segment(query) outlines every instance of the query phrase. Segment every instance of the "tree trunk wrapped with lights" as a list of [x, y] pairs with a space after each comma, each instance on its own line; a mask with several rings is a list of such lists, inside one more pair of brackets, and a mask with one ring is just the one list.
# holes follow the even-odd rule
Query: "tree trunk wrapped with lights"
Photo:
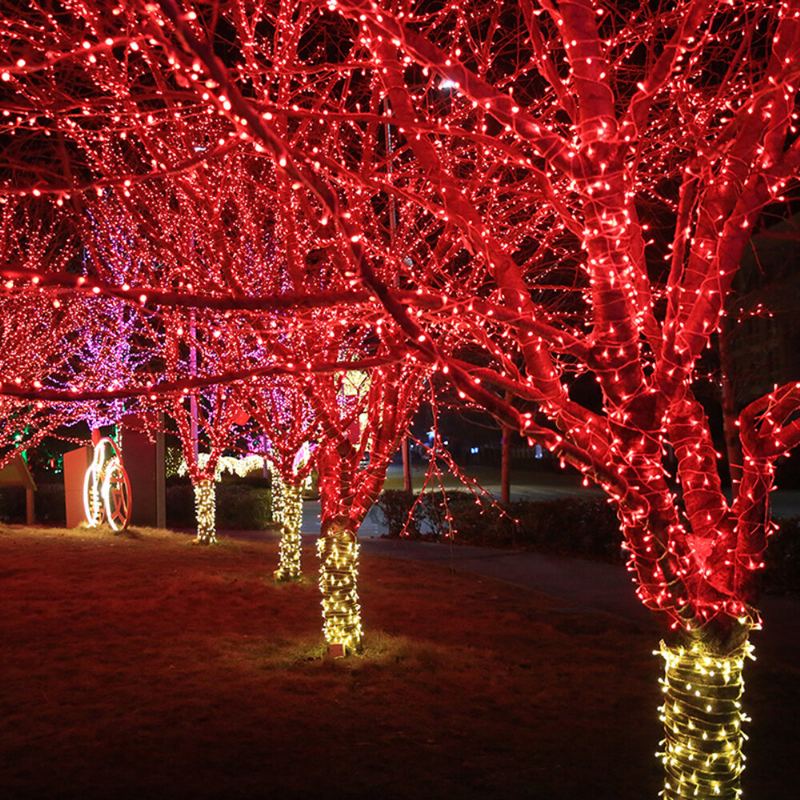
[[195, 542], [205, 545], [217, 543], [215, 523], [215, 482], [213, 478], [206, 478], [193, 483], [197, 529]]
[[271, 514], [272, 522], [282, 527], [284, 516], [284, 484], [279, 472], [276, 468], [270, 468], [270, 475], [271, 499]]
[[353, 371], [317, 381], [311, 401], [322, 424], [324, 433], [315, 456], [319, 473], [322, 531], [317, 547], [320, 560], [320, 579], [325, 637], [333, 653], [359, 652], [362, 645], [362, 623], [357, 584], [359, 546], [356, 533], [383, 486], [387, 467], [405, 432], [408, 421], [418, 404], [425, 373], [412, 366], [392, 365], [368, 372]]
[[[235, 430], [235, 419], [239, 413], [238, 405], [233, 400], [234, 394], [230, 387], [212, 386], [205, 392], [198, 392], [196, 396], [188, 397], [186, 392], [166, 403], [166, 411], [174, 420], [181, 443], [186, 470], [193, 485], [197, 528], [196, 542], [204, 545], [217, 543], [216, 524], [216, 481], [221, 474], [220, 459]], [[168, 354], [167, 363], [171, 372], [179, 368], [181, 352], [179, 343], [183, 330], [178, 319], [167, 326]], [[190, 373], [194, 372], [195, 366], [189, 365]], [[200, 451], [200, 444], [204, 444], [205, 452]]]
[[[280, 516], [278, 521], [281, 527], [281, 537], [279, 543], [279, 565], [274, 574], [275, 579], [279, 581], [299, 580], [302, 576], [301, 565], [301, 553], [302, 543], [301, 532], [303, 501], [301, 486], [290, 483], [283, 483], [280, 479], [277, 483], [281, 497], [280, 502]], [[277, 482], [273, 479], [273, 491]]]
[[662, 642], [660, 652], [665, 664], [665, 673], [661, 683], [665, 703], [659, 708], [665, 730], [662, 757], [665, 773], [665, 782], [662, 797], [666, 800], [687, 800], [691, 798], [719, 798], [723, 800], [737, 800], [741, 795], [740, 779], [744, 766], [742, 725], [748, 718], [742, 709], [741, 701], [744, 690], [742, 671], [746, 659], [752, 656], [752, 646], [746, 639], [729, 652], [721, 653], [700, 638], [684, 645], [669, 646]]
[[261, 430], [261, 445], [270, 468], [272, 521], [280, 528], [278, 568], [274, 571], [274, 578], [279, 581], [301, 579], [301, 531], [303, 504], [302, 489], [314, 466], [312, 442], [319, 436], [317, 419], [301, 385], [286, 379], [273, 379], [262, 383], [249, 382], [243, 394], [244, 406]]
[[322, 597], [323, 621], [323, 632], [330, 648], [343, 647], [343, 653], [357, 653], [362, 650], [362, 634], [361, 609], [357, 590], [359, 545], [353, 532], [334, 522], [318, 540], [317, 546], [320, 563], [319, 585]]

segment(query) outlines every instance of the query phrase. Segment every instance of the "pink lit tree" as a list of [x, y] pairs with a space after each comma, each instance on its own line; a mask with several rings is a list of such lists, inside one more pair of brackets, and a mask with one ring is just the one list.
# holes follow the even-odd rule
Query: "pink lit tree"
[[359, 652], [362, 648], [363, 631], [357, 584], [359, 547], [357, 539], [358, 529], [383, 488], [387, 467], [398, 448], [419, 405], [427, 370], [412, 358], [367, 370], [344, 371], [330, 376], [315, 376], [310, 385], [309, 398], [320, 420], [322, 432], [315, 455], [318, 470], [321, 500], [321, 534], [318, 545], [325, 639], [335, 652]]

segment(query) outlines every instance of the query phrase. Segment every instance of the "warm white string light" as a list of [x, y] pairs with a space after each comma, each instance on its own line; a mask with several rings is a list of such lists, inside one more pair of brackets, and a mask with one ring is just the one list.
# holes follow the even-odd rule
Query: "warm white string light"
[[321, 592], [324, 624], [323, 632], [330, 649], [340, 646], [344, 652], [359, 652], [362, 647], [362, 634], [361, 612], [357, 590], [358, 560], [360, 547], [353, 533], [342, 528], [333, 528], [318, 539], [317, 548], [321, 563], [319, 582]]
[[197, 531], [196, 542], [200, 544], [213, 544], [217, 542], [215, 523], [215, 482], [209, 479], [199, 481], [193, 485], [195, 502], [195, 509], [197, 525]]
[[[302, 486], [278, 481], [280, 498], [280, 517], [278, 521], [281, 527], [281, 536], [279, 544], [279, 565], [274, 574], [275, 579], [279, 581], [297, 580], [302, 577], [301, 564], [301, 552], [302, 542], [301, 533], [302, 511]], [[273, 492], [275, 491], [276, 483], [273, 472]]]
[[[264, 459], [260, 456], [253, 453], [243, 457], [219, 456], [215, 470], [215, 480], [219, 481], [224, 473], [244, 477], [264, 466]], [[199, 453], [197, 458], [199, 469], [205, 469], [211, 455], [207, 453]], [[190, 473], [186, 461], [183, 457], [175, 472], [179, 476], [184, 476]]]
[[742, 672], [746, 658], [752, 658], [753, 647], [747, 640], [728, 655], [720, 655], [699, 639], [687, 646], [670, 647], [662, 641], [659, 653], [665, 662], [665, 675], [661, 682], [665, 700], [660, 710], [665, 729], [664, 751], [659, 754], [665, 769], [665, 784], [661, 796], [666, 800], [682, 800], [689, 798], [736, 800], [741, 797], [740, 777], [746, 761], [741, 747], [746, 736], [741, 725], [749, 719], [742, 711], [741, 699], [744, 691]]

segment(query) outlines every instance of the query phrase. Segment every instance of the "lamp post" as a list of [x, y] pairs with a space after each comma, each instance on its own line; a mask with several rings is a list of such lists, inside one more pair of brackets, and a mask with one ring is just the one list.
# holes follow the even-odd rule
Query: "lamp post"
[[[403, 479], [403, 490], [409, 493], [413, 491], [409, 444], [408, 435], [404, 435], [401, 442], [401, 448]], [[390, 248], [393, 246], [397, 224], [395, 197], [390, 193], [389, 201]], [[393, 151], [391, 124], [386, 121], [385, 128], [387, 147], [387, 172], [391, 175], [393, 166], [391, 162]], [[384, 109], [388, 112], [388, 97], [384, 102]]]

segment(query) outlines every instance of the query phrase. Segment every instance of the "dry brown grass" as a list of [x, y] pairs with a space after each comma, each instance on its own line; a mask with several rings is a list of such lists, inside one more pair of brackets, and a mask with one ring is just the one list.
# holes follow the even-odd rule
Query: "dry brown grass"
[[[658, 737], [655, 634], [611, 617], [570, 613], [542, 595], [416, 563], [365, 558], [361, 587], [368, 636], [365, 656], [333, 662], [323, 658], [316, 583], [276, 586], [269, 580], [276, 558], [274, 543], [225, 542], [214, 548], [193, 547], [185, 536], [144, 529], [125, 537], [103, 532], [2, 528], [0, 532], [0, 643], [0, 797], [161, 798], [261, 797], [500, 798], [655, 798], [660, 774], [653, 757]], [[786, 740], [762, 744], [751, 796], [763, 800], [785, 796], [791, 763], [770, 774], [766, 757], [788, 761]], [[768, 673], [786, 682], [780, 701], [759, 700], [761, 711], [778, 719], [780, 704], [800, 706], [788, 676]], [[753, 737], [770, 737], [770, 727], [760, 723]], [[313, 554], [305, 552], [306, 565], [315, 569]]]

